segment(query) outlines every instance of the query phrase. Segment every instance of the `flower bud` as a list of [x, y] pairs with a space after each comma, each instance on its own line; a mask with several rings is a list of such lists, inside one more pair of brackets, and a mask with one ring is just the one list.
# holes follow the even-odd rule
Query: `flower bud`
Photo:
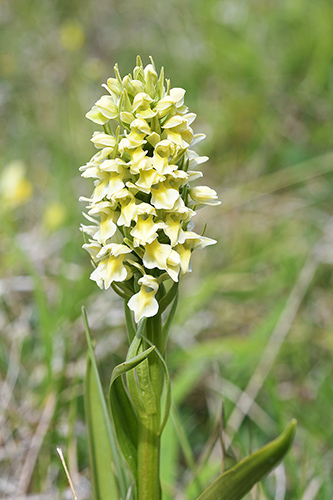
[[189, 193], [193, 201], [200, 204], [211, 205], [218, 205], [221, 203], [218, 199], [218, 196], [215, 190], [210, 188], [206, 186], [197, 186], [197, 187], [190, 188]]

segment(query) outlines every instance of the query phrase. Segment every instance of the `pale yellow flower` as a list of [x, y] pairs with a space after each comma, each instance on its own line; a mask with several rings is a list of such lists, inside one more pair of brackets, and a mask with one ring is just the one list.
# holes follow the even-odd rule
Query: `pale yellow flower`
[[153, 64], [149, 64], [145, 67], [144, 72], [144, 76], [146, 84], [145, 87], [146, 92], [154, 99], [156, 96], [156, 90], [158, 82], [158, 75], [155, 70]]
[[221, 203], [218, 199], [218, 195], [217, 195], [216, 191], [206, 186], [197, 186], [197, 187], [190, 188], [189, 193], [193, 201], [200, 204], [211, 205], [218, 205]]
[[98, 176], [100, 172], [100, 163], [92, 161], [90, 161], [85, 165], [80, 167], [79, 170], [83, 172], [82, 173], [81, 176], [85, 178], [98, 178]]
[[162, 270], [166, 270], [168, 266], [167, 264], [167, 260], [170, 255], [172, 249], [170, 245], [160, 243], [157, 238], [150, 243], [145, 246], [145, 252], [143, 258], [143, 262], [144, 266], [148, 269], [152, 269], [157, 268]]
[[96, 102], [95, 106], [93, 106], [92, 110], [88, 112], [85, 116], [92, 121], [98, 124], [103, 125], [111, 119], [117, 118], [118, 114], [118, 108], [111, 96], [104, 95]]
[[[80, 230], [84, 233], [92, 237], [93, 238], [95, 238], [95, 236], [99, 229], [99, 227], [96, 223], [96, 225], [87, 225], [81, 224], [80, 226]], [[84, 244], [82, 248], [86, 248]]]
[[154, 149], [154, 153], [152, 161], [152, 164], [159, 174], [164, 175], [169, 173], [176, 169], [178, 165], [170, 165], [169, 160], [170, 156], [174, 155], [176, 150], [175, 145], [171, 142], [167, 140], [162, 140], [155, 145]]
[[161, 224], [156, 224], [153, 220], [154, 215], [148, 215], [145, 214], [137, 216], [139, 217], [135, 226], [130, 233], [133, 238], [134, 246], [138, 246], [140, 245], [144, 246], [150, 243], [157, 238], [157, 230], [161, 228]]
[[151, 131], [149, 126], [145, 120], [139, 118], [132, 121], [130, 125], [131, 129], [130, 133], [120, 141], [119, 146], [119, 151], [122, 153], [127, 150], [136, 149], [141, 146], [147, 142], [145, 138]]
[[99, 253], [101, 249], [101, 244], [93, 240], [90, 240], [90, 242], [83, 245], [83, 248], [88, 251], [93, 261], [96, 261], [97, 260], [97, 256]]
[[107, 84], [102, 84], [102, 85], [106, 90], [110, 92], [111, 95], [120, 96], [123, 89], [122, 86], [117, 78], [110, 78], [107, 80]]
[[99, 163], [103, 161], [106, 158], [113, 153], [113, 147], [106, 147], [96, 153], [91, 159], [92, 160], [88, 163]]
[[128, 268], [123, 264], [127, 254], [131, 253], [131, 249], [121, 244], [114, 244], [116, 243], [106, 245], [96, 254], [95, 259], [101, 259], [96, 268], [91, 274], [90, 278], [95, 281], [100, 288], [108, 289], [113, 281], [118, 282], [126, 281], [129, 273]]
[[156, 211], [154, 207], [150, 204], [145, 202], [141, 202], [140, 204], [136, 205], [136, 211], [133, 220], [137, 221], [138, 220], [138, 216], [143, 215], [156, 215]]
[[[209, 158], [206, 156], [199, 156], [195, 151], [191, 150], [188, 149], [186, 153], [187, 157], [189, 161], [189, 169], [192, 169], [196, 167], [196, 166], [205, 162], [208, 161]], [[191, 146], [193, 146], [194, 141], [192, 141]], [[205, 137], [203, 133], [202, 135]]]
[[139, 292], [132, 296], [128, 302], [128, 306], [134, 313], [135, 321], [138, 322], [145, 317], [151, 317], [156, 315], [159, 309], [159, 305], [155, 297], [159, 287], [157, 279], [150, 275], [146, 275], [138, 280], [138, 284], [142, 287]]
[[147, 151], [142, 150], [142, 147], [138, 147], [138, 148], [128, 151], [129, 157], [130, 155], [130, 160], [128, 164], [130, 171], [131, 174], [137, 174], [141, 172], [141, 170], [143, 170], [151, 168], [151, 158], [147, 157]]
[[117, 225], [122, 226], [129, 227], [136, 213], [137, 207], [137, 202], [133, 194], [127, 189], [123, 189], [117, 193], [112, 197], [115, 201], [119, 202], [120, 206], [120, 215], [117, 221]]
[[[139, 189], [141, 191], [148, 194], [151, 193], [151, 189], [153, 185], [165, 180], [165, 177], [161, 175], [152, 167], [151, 168], [141, 169], [139, 177], [135, 183], [135, 184]], [[147, 166], [151, 165], [149, 159], [145, 164]]]
[[93, 193], [92, 200], [93, 203], [101, 200], [105, 197], [109, 199], [116, 193], [120, 191], [126, 186], [124, 181], [127, 176], [127, 170], [125, 167], [125, 163], [121, 160], [117, 159], [115, 160], [106, 160], [100, 165], [99, 170], [96, 176], [98, 179], [96, 186]]
[[139, 117], [144, 119], [151, 118], [155, 116], [157, 112], [153, 110], [152, 110], [150, 106], [153, 101], [153, 100], [148, 94], [141, 92], [143, 93], [138, 93], [135, 97], [133, 103], [133, 110], [136, 114]]
[[191, 264], [191, 259], [192, 249], [190, 245], [178, 244], [175, 248], [180, 258], [180, 267], [181, 271], [180, 275], [182, 276], [186, 274], [191, 271], [190, 262]]
[[216, 240], [199, 235], [194, 232], [190, 231], [185, 231], [184, 235], [185, 239], [184, 243], [176, 245], [175, 248], [180, 257], [181, 276], [191, 271], [190, 263], [191, 261], [191, 254], [193, 250], [197, 248], [199, 249], [209, 245], [215, 244]]
[[101, 220], [99, 225], [99, 229], [95, 235], [95, 239], [102, 244], [106, 244], [107, 240], [111, 238], [115, 234], [117, 227], [116, 223], [118, 218], [118, 215], [113, 209], [108, 202], [101, 202], [92, 206], [88, 212], [89, 215], [94, 216], [99, 216]]
[[103, 125], [109, 121], [109, 119], [103, 115], [97, 106], [93, 106], [92, 108], [85, 116], [96, 124]]
[[185, 90], [181, 88], [174, 88], [170, 90], [170, 94], [160, 99], [155, 108], [158, 112], [158, 116], [161, 118], [169, 114], [174, 114], [179, 113], [186, 112], [187, 108], [184, 106], [184, 100]]
[[144, 83], [142, 81], [138, 80], [132, 80], [129, 75], [128, 75], [124, 77], [123, 82], [124, 87], [130, 96], [134, 96], [139, 93], [141, 92], [143, 93], [145, 89]]
[[171, 187], [169, 179], [164, 181], [165, 182], [160, 182], [151, 187], [151, 196], [152, 194], [151, 202], [154, 207], [158, 209], [168, 209], [168, 210], [172, 209], [179, 198], [180, 194], [178, 190]]
[[178, 282], [179, 273], [181, 264], [181, 259], [179, 254], [173, 249], [172, 249], [166, 261], [166, 271], [174, 282]]
[[195, 113], [191, 113], [183, 116], [178, 115], [174, 115], [165, 122], [162, 127], [164, 130], [162, 137], [181, 147], [186, 149], [191, 143], [194, 135], [192, 130], [189, 125], [193, 122], [196, 117]]
[[116, 144], [116, 140], [115, 137], [105, 133], [99, 132], [95, 131], [97, 132], [94, 132], [92, 137], [91, 140], [97, 148], [112, 147], [113, 149]]
[[11, 208], [23, 204], [32, 196], [33, 190], [33, 186], [26, 176], [26, 166], [21, 160], [14, 160], [5, 166], [0, 175], [0, 199], [2, 200], [2, 204], [6, 209], [6, 205]]
[[191, 220], [191, 216], [195, 215], [195, 212], [191, 210], [186, 207], [182, 207], [177, 210], [177, 212], [165, 213], [165, 223], [163, 227], [164, 233], [169, 237], [171, 246], [174, 246], [179, 243], [183, 243], [185, 240], [185, 234], [182, 226]]

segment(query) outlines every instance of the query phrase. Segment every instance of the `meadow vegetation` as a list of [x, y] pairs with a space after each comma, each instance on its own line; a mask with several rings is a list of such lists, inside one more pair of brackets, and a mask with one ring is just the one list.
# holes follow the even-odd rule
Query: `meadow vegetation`
[[[332, 201], [333, 177], [332, 127], [333, 64], [333, 4], [328, 0], [212, 0], [154, 1], [2, 0], [0, 4], [0, 151], [0, 499], [71, 499], [55, 447], [63, 448], [79, 500], [90, 499], [87, 444], [83, 403], [83, 383], [86, 355], [86, 344], [80, 308], [86, 306], [106, 390], [110, 371], [127, 353], [122, 304], [111, 289], [102, 293], [89, 278], [91, 267], [79, 228], [84, 207], [77, 198], [92, 191], [77, 169], [95, 153], [90, 138], [95, 126], [83, 117], [101, 94], [100, 84], [112, 75], [116, 61], [123, 76], [133, 68], [138, 53], [146, 65], [151, 54], [158, 69], [163, 65], [173, 86], [187, 89], [186, 103], [198, 116], [194, 129], [208, 136], [197, 151], [211, 159], [204, 167], [206, 184], [217, 189], [222, 206], [208, 208], [195, 219], [198, 232], [208, 220], [209, 235], [219, 242], [194, 256], [194, 272], [182, 280], [182, 293], [168, 354], [175, 408], [167, 426], [162, 446], [162, 477], [166, 500], [192, 500], [220, 472], [222, 462], [226, 468], [280, 433], [292, 416], [299, 420], [294, 446], [281, 466], [246, 498], [260, 500], [331, 500], [333, 488], [332, 361], [333, 346]], [[184, 424], [177, 434], [175, 430], [179, 421]]]

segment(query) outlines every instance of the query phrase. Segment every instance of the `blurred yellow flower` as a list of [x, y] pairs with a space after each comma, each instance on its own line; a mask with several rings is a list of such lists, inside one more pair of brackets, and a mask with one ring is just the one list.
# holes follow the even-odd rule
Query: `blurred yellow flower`
[[60, 31], [60, 42], [63, 48], [69, 52], [73, 52], [81, 49], [84, 43], [84, 32], [81, 24], [76, 21], [72, 20], [65, 23], [61, 26]]
[[33, 187], [30, 181], [25, 177], [26, 168], [24, 163], [20, 160], [15, 160], [6, 165], [0, 177], [0, 197], [2, 200], [3, 207], [7, 205], [11, 208], [25, 203], [31, 196], [33, 191]]
[[53, 202], [48, 205], [45, 210], [43, 218], [43, 223], [46, 228], [51, 231], [54, 231], [60, 228], [63, 224], [65, 220], [66, 216], [66, 209], [61, 203], [57, 202]]
[[90, 58], [85, 63], [84, 61], [82, 70], [85, 77], [91, 80], [96, 80], [94, 81], [100, 80], [101, 77], [105, 70], [103, 61], [97, 58]]

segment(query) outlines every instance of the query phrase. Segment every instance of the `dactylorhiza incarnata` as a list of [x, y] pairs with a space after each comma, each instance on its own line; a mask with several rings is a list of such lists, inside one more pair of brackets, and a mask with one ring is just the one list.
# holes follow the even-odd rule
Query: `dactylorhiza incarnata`
[[153, 60], [144, 68], [139, 57], [133, 73], [121, 78], [117, 65], [114, 69], [116, 78], [109, 78], [103, 86], [108, 93], [101, 97], [85, 116], [103, 127], [103, 131], [95, 131], [91, 139], [98, 151], [85, 166], [80, 167], [83, 177], [95, 179], [91, 198], [80, 198], [88, 203], [86, 217], [90, 224], [81, 226], [82, 231], [89, 236], [89, 242], [82, 246], [90, 253], [95, 268], [90, 277], [101, 288], [112, 288], [127, 301], [128, 306], [134, 313], [135, 321], [139, 322], [142, 318], [155, 316], [159, 311], [158, 289], [166, 279], [177, 283], [179, 278], [190, 271], [192, 251], [216, 243], [213, 239], [194, 233], [192, 219], [198, 207], [219, 204], [216, 191], [206, 186], [192, 186], [203, 174], [195, 168], [209, 159], [205, 156], [200, 156], [190, 148], [205, 138], [205, 134], [194, 134], [191, 125], [197, 116], [184, 105], [185, 90], [181, 88], [170, 88], [170, 80], [164, 81], [163, 67], [157, 75]]

